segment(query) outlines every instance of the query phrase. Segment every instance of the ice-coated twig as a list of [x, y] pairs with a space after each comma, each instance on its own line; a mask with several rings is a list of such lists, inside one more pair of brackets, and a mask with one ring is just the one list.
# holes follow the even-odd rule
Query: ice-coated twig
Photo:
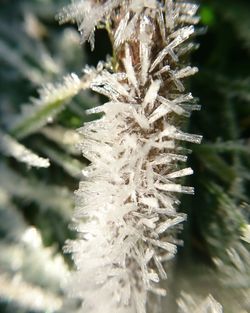
[[109, 101], [101, 106], [87, 110], [87, 114], [102, 113], [102, 118], [86, 123], [79, 131], [83, 137], [81, 145], [83, 155], [92, 163], [82, 171], [84, 177], [76, 193], [76, 208], [74, 216], [75, 229], [80, 233], [76, 240], [68, 242], [65, 250], [72, 253], [76, 268], [69, 286], [70, 294], [82, 300], [82, 313], [146, 313], [148, 292], [162, 296], [167, 292], [158, 286], [160, 279], [166, 279], [165, 261], [171, 259], [176, 253], [176, 233], [187, 216], [177, 211], [179, 193], [194, 194], [194, 188], [182, 185], [180, 178], [192, 174], [192, 170], [180, 164], [188, 159], [180, 147], [183, 142], [200, 143], [201, 136], [187, 133], [180, 129], [181, 121], [199, 107], [190, 93], [185, 93], [185, 79], [197, 72], [197, 68], [187, 65], [190, 41], [195, 31], [197, 5], [188, 2], [169, 0], [114, 0], [100, 1], [88, 0], [74, 2], [64, 9], [60, 16], [61, 22], [68, 21], [77, 22], [83, 40], [93, 40], [93, 33], [96, 26], [107, 25], [113, 46], [115, 59], [111, 62], [104, 64], [90, 84], [91, 89], [107, 97]]

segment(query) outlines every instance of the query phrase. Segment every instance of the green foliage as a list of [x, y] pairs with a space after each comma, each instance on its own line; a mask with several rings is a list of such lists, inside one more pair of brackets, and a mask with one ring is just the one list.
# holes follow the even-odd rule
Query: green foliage
[[200, 10], [200, 14], [201, 22], [205, 25], [211, 26], [212, 25], [215, 23], [215, 15], [213, 10], [211, 6], [209, 6], [203, 5]]
[[[53, 312], [62, 306], [63, 298], [63, 282], [68, 275], [69, 259], [61, 252], [66, 239], [72, 237], [72, 233], [68, 228], [73, 212], [73, 192], [77, 187], [81, 171], [85, 165], [75, 145], [79, 144], [80, 136], [76, 133], [75, 128], [81, 126], [85, 117], [84, 110], [97, 104], [97, 100], [86, 92], [77, 97], [73, 97], [82, 89], [85, 89], [85, 81], [80, 79], [82, 69], [85, 64], [85, 54], [79, 43], [79, 36], [76, 29], [59, 27], [54, 17], [66, 1], [20, 1], [1, 2], [0, 19], [0, 77], [1, 81], [0, 108], [0, 150], [1, 154], [0, 179], [0, 245], [1, 249], [0, 266], [0, 312]], [[35, 169], [31, 167], [47, 167], [50, 163], [50, 168]], [[78, 74], [67, 75], [73, 72]]]
[[[190, 179], [190, 184], [195, 187], [195, 196], [190, 201], [183, 199], [182, 208], [189, 216], [184, 235], [185, 244], [179, 257], [183, 262], [183, 256], [186, 256], [187, 264], [194, 258], [211, 265], [215, 257], [219, 262], [215, 263], [221, 265], [217, 269], [218, 278], [226, 267], [228, 276], [236, 277], [234, 266], [237, 253], [233, 254], [234, 261], [229, 260], [230, 250], [237, 246], [242, 245], [249, 258], [249, 244], [242, 242], [242, 231], [249, 223], [249, 186], [249, 165], [250, 148], [249, 144], [250, 128], [250, 99], [249, 95], [250, 87], [250, 59], [249, 40], [250, 32], [249, 21], [250, 3], [246, 1], [209, 1], [203, 0], [201, 4], [201, 23], [209, 26], [205, 35], [199, 38], [200, 46], [193, 59], [200, 69], [199, 74], [194, 77], [191, 88], [196, 96], [200, 98], [202, 110], [192, 116], [189, 127], [190, 132], [204, 134], [202, 145], [192, 147], [193, 151], [190, 162], [195, 174]], [[244, 308], [248, 312], [249, 306], [244, 299], [250, 293], [250, 285], [246, 282], [240, 293], [236, 292], [236, 285], [241, 286], [240, 277], [230, 290], [230, 284], [226, 284], [224, 293], [233, 295], [230, 300], [225, 295], [220, 300], [224, 307], [225, 312], [238, 312]], [[242, 261], [245, 265], [249, 269], [249, 263]]]

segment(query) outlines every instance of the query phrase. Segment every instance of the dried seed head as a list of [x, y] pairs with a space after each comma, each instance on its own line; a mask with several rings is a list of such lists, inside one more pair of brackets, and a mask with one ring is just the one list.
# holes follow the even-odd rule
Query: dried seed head
[[[110, 0], [102, 1], [78, 1], [66, 8], [61, 17], [62, 21], [72, 20], [77, 22], [84, 40], [92, 38], [95, 27], [101, 23], [109, 23], [109, 30], [118, 65], [116, 72], [107, 64], [92, 81], [91, 89], [110, 98], [108, 102], [99, 107], [88, 110], [89, 114], [99, 112], [105, 113], [100, 119], [86, 124], [79, 130], [84, 136], [82, 147], [83, 155], [92, 162], [84, 172], [85, 180], [80, 183], [79, 189], [76, 193], [76, 225], [80, 234], [79, 238], [69, 244], [69, 249], [73, 254], [77, 269], [70, 288], [73, 294], [83, 299], [84, 312], [120, 313], [131, 312], [146, 313], [147, 293], [152, 292], [162, 296], [166, 293], [158, 286], [159, 280], [167, 277], [164, 268], [164, 262], [174, 256], [176, 252], [175, 236], [179, 224], [185, 220], [185, 216], [176, 211], [178, 202], [176, 194], [181, 193], [193, 194], [193, 188], [183, 186], [175, 179], [192, 174], [192, 169], [180, 167], [180, 162], [186, 162], [186, 156], [180, 153], [179, 142], [184, 141], [199, 143], [202, 136], [188, 134], [178, 129], [183, 117], [189, 116], [191, 111], [199, 108], [192, 104], [193, 96], [185, 93], [184, 79], [197, 72], [197, 68], [188, 66], [186, 54], [192, 46], [190, 40], [195, 32], [194, 25], [198, 20], [196, 16], [197, 6], [188, 2], [168, 0], [163, 1], [149, 0]], [[84, 224], [81, 217], [85, 218]]]

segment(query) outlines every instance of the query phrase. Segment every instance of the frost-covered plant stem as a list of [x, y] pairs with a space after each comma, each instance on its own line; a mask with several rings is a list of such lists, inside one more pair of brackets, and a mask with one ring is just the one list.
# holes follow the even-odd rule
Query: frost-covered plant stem
[[82, 153], [92, 163], [84, 172], [84, 178], [76, 194], [76, 208], [74, 219], [79, 236], [77, 240], [68, 243], [68, 250], [72, 253], [77, 268], [70, 289], [73, 295], [83, 300], [83, 313], [145, 313], [146, 309], [148, 291], [164, 296], [166, 291], [158, 287], [159, 278], [166, 279], [167, 275], [164, 269], [164, 263], [175, 255], [177, 242], [175, 235], [179, 228], [179, 224], [185, 220], [185, 215], [176, 211], [179, 202], [176, 194], [181, 193], [193, 194], [193, 188], [181, 185], [177, 180], [181, 177], [192, 174], [192, 169], [181, 165], [187, 159], [180, 145], [181, 140], [196, 143], [201, 142], [201, 136], [185, 133], [179, 128], [184, 117], [188, 117], [192, 110], [199, 109], [190, 93], [186, 93], [183, 80], [197, 72], [197, 68], [187, 66], [187, 55], [194, 46], [190, 41], [195, 32], [194, 25], [198, 20], [196, 16], [197, 5], [188, 2], [168, 0], [163, 1], [149, 0], [119, 0], [97, 1], [79, 1], [64, 9], [60, 17], [62, 21], [72, 20], [77, 21], [84, 40], [90, 40], [93, 46], [93, 34], [96, 26], [104, 23], [109, 25], [109, 31], [113, 44], [115, 60], [99, 65], [98, 74], [91, 82], [91, 89], [108, 97], [109, 101], [101, 106], [88, 110], [89, 114], [100, 112], [104, 114], [100, 119], [85, 124], [80, 131], [83, 135]]

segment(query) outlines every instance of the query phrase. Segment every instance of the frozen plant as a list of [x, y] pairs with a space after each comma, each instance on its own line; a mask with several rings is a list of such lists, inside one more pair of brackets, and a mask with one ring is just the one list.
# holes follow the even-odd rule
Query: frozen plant
[[92, 79], [90, 83], [91, 89], [107, 97], [109, 102], [95, 108], [88, 110], [88, 114], [101, 113], [101, 118], [85, 124], [79, 131], [84, 136], [81, 145], [83, 154], [91, 163], [83, 172], [84, 177], [76, 194], [76, 208], [73, 220], [79, 235], [76, 240], [68, 242], [66, 250], [72, 253], [77, 270], [73, 275], [69, 290], [72, 295], [82, 300], [82, 313], [142, 313], [146, 312], [148, 292], [163, 296], [167, 292], [159, 286], [160, 279], [166, 279], [165, 263], [176, 254], [178, 241], [175, 236], [187, 216], [177, 211], [179, 193], [194, 194], [193, 188], [182, 185], [178, 180], [182, 177], [192, 174], [192, 169], [182, 165], [187, 159], [186, 150], [180, 146], [180, 141], [200, 143], [202, 136], [186, 133], [179, 128], [185, 118], [189, 117], [192, 111], [200, 108], [191, 94], [185, 92], [184, 80], [197, 72], [197, 68], [188, 65], [188, 54], [195, 47], [191, 40], [195, 33], [195, 25], [198, 21], [196, 14], [198, 6], [188, 1], [176, 0], [113, 0], [103, 1], [85, 0], [74, 2], [63, 10], [59, 17], [60, 22], [76, 21], [83, 41], [88, 40], [94, 48], [94, 31], [97, 26], [106, 25], [113, 45], [113, 57], [105, 63], [99, 63], [97, 70], [87, 68], [86, 72]]

